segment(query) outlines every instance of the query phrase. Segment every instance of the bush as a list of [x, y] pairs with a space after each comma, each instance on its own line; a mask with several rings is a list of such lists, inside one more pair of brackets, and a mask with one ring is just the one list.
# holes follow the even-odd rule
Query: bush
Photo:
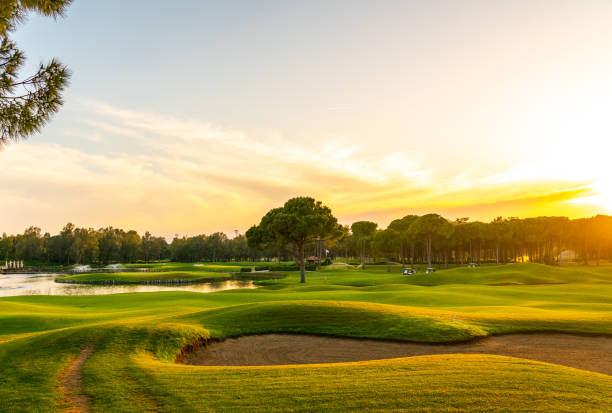
[[241, 267], [240, 270], [240, 272], [251, 272], [252, 270], [252, 268], [250, 267]]
[[263, 271], [272, 269], [270, 267], [270, 266], [265, 265], [263, 266], [256, 266], [254, 267], [255, 271]]

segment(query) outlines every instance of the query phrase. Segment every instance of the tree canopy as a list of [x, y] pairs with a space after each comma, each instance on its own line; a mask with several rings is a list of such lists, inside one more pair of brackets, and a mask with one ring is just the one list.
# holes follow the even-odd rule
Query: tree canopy
[[25, 61], [25, 55], [9, 38], [10, 32], [14, 30], [17, 24], [23, 21], [29, 12], [37, 12], [43, 15], [55, 18], [62, 15], [73, 0], [1, 0], [0, 5], [0, 149], [10, 142], [26, 138], [40, 130], [60, 108], [63, 104], [62, 93], [66, 86], [70, 77], [70, 70], [55, 59], [46, 64], [41, 63], [34, 74], [20, 79], [19, 72]]

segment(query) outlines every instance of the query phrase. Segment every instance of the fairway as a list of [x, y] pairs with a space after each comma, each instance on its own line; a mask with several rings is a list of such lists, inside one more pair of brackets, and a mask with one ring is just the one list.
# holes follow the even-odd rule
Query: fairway
[[[370, 409], [424, 411], [443, 410], [514, 411], [599, 411], [612, 409], [612, 379], [610, 375], [566, 366], [581, 366], [548, 358], [521, 358], [520, 342], [513, 352], [475, 351], [482, 354], [452, 354], [452, 346], [438, 346], [443, 354], [384, 352], [385, 341], [376, 346], [376, 339], [395, 340], [392, 344], [463, 342], [502, 333], [548, 332], [597, 334], [607, 341], [612, 333], [612, 267], [584, 267], [558, 268], [533, 264], [442, 270], [433, 275], [401, 276], [399, 267], [373, 266], [363, 270], [332, 266], [308, 274], [308, 284], [299, 285], [299, 273], [289, 273], [286, 278], [255, 281], [260, 288], [212, 293], [166, 292], [88, 296], [26, 296], [0, 299], [0, 368], [3, 373], [0, 391], [1, 412], [57, 411], [80, 400], [64, 379], [81, 354], [76, 382], [85, 398], [85, 411], [158, 412], [189, 411], [233, 411], [266, 404], [271, 411], [305, 411]], [[268, 350], [264, 334], [256, 346], [275, 366], [231, 367], [191, 366], [173, 363], [188, 356], [191, 348], [225, 338], [268, 333], [308, 334], [367, 339], [372, 353], [383, 360], [350, 359], [351, 347], [334, 349], [340, 358], [314, 361], [341, 363], [288, 365], [271, 338]], [[540, 335], [522, 335], [523, 344], [537, 342]], [[610, 355], [609, 344], [598, 347], [599, 354]], [[589, 335], [580, 335], [575, 344], [589, 343]], [[314, 345], [309, 354], [321, 353], [323, 347]], [[566, 348], [563, 358], [570, 358], [575, 349]], [[560, 344], [565, 336], [550, 334]], [[502, 341], [513, 335], [492, 338]], [[220, 358], [232, 357], [230, 351]], [[603, 362], [597, 371], [607, 368]]]

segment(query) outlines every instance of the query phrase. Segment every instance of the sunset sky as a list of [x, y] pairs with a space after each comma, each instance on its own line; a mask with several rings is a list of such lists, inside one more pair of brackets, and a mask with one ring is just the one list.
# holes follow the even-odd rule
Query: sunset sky
[[114, 1], [76, 0], [63, 20], [31, 16], [12, 37], [28, 56], [27, 74], [40, 62], [56, 56], [74, 72], [64, 107], [41, 134], [0, 151], [0, 232], [19, 233], [32, 224], [55, 234], [68, 221], [87, 227], [114, 226], [167, 236], [241, 230], [257, 222], [265, 212], [294, 196], [309, 195], [326, 202], [343, 224], [366, 218], [386, 226], [391, 219], [414, 213], [437, 212], [450, 219], [465, 217], [488, 221], [497, 216], [567, 215], [573, 217], [612, 212], [612, 4], [608, 1], [303, 1]]

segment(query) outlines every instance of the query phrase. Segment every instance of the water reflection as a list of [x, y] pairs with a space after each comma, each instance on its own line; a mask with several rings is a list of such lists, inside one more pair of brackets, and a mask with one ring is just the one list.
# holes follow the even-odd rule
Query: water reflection
[[238, 281], [232, 280], [214, 283], [206, 283], [178, 285], [87, 285], [56, 283], [53, 281], [59, 274], [0, 274], [0, 297], [27, 295], [95, 295], [137, 292], [172, 291], [189, 291], [205, 293], [242, 288], [252, 289], [256, 288], [252, 281]]

